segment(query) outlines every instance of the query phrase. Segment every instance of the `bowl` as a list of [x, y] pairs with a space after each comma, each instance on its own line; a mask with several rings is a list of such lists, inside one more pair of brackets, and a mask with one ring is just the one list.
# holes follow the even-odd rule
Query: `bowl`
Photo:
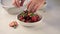
[[41, 20], [37, 21], [38, 22], [30, 23], [31, 22], [26, 23], [22, 21], [21, 22], [18, 18], [20, 14], [18, 15], [17, 16], [17, 22], [24, 26], [37, 26], [37, 25], [42, 23], [43, 19], [43, 14], [42, 16], [38, 10], [36, 13], [36, 15], [37, 13], [39, 17], [42, 17]]
[[26, 8], [26, 4], [30, 1], [29, 0], [25, 0], [24, 5], [23, 3], [23, 8], [22, 6], [19, 8], [18, 8], [11, 4], [14, 3], [12, 1], [14, 0], [8, 0], [4, 1], [6, 0], [1, 0], [1, 7], [2, 7], [10, 14], [14, 15], [18, 14]]

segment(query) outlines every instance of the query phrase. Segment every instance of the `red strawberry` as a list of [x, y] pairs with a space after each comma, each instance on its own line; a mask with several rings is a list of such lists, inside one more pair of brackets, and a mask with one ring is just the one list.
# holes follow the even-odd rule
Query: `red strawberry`
[[27, 20], [23, 21], [26, 23], [29, 21]]
[[38, 17], [40, 16], [36, 15], [37, 18], [40, 18]]
[[32, 16], [31, 20], [34, 22], [38, 21], [37, 20], [37, 17], [33, 16]]
[[23, 20], [23, 16], [19, 16], [21, 17], [18, 19], [22, 21]]
[[37, 19], [37, 21], [41, 18], [37, 15], [35, 16]]
[[31, 22], [31, 19], [28, 21]]

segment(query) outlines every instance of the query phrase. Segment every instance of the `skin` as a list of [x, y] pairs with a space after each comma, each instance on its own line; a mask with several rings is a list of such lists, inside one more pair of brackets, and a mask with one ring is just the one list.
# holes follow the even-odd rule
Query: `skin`
[[[45, 0], [31, 0], [27, 5], [27, 7], [28, 11], [35, 12], [36, 11], [44, 5]], [[23, 6], [23, 4], [25, 0], [21, 0], [21, 2], [18, 1], [20, 0], [13, 0], [13, 5], [15, 5], [17, 7]], [[21, 4], [22, 4], [22, 5], [21, 6]]]
[[34, 12], [36, 11], [44, 5], [45, 0], [31, 0], [27, 6], [28, 10]]
[[[23, 4], [25, 0], [13, 0], [13, 5], [19, 8], [22, 6], [23, 6]], [[21, 2], [20, 3], [20, 1], [21, 1]]]

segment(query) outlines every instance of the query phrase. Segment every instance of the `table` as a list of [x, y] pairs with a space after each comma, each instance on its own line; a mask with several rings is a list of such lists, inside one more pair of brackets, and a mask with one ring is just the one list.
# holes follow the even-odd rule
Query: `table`
[[[0, 34], [60, 34], [60, 14], [59, 16], [60, 12], [60, 8], [59, 10], [60, 6], [60, 4], [57, 4], [59, 2], [57, 0], [57, 3], [53, 0], [54, 1], [50, 0], [47, 0], [48, 4], [47, 8], [45, 9], [47, 9], [46, 12], [41, 11], [41, 12], [45, 17], [41, 26], [40, 25], [36, 28], [28, 28], [21, 25], [19, 25], [16, 29], [9, 27], [9, 23], [14, 20], [16, 20], [16, 16], [18, 15], [12, 15], [8, 14], [6, 10], [5, 9], [1, 7], [1, 4], [0, 7]], [[56, 4], [55, 4], [55, 3], [56, 3]]]

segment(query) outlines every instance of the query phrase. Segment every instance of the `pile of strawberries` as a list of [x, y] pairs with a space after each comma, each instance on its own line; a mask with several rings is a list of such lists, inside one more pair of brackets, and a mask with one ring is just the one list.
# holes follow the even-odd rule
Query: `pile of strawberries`
[[29, 22], [32, 23], [36, 22], [42, 19], [36, 14], [30, 12], [26, 10], [26, 11], [23, 12], [18, 15], [18, 19], [21, 21], [25, 22], [26, 24], [26, 22], [29, 23]]

